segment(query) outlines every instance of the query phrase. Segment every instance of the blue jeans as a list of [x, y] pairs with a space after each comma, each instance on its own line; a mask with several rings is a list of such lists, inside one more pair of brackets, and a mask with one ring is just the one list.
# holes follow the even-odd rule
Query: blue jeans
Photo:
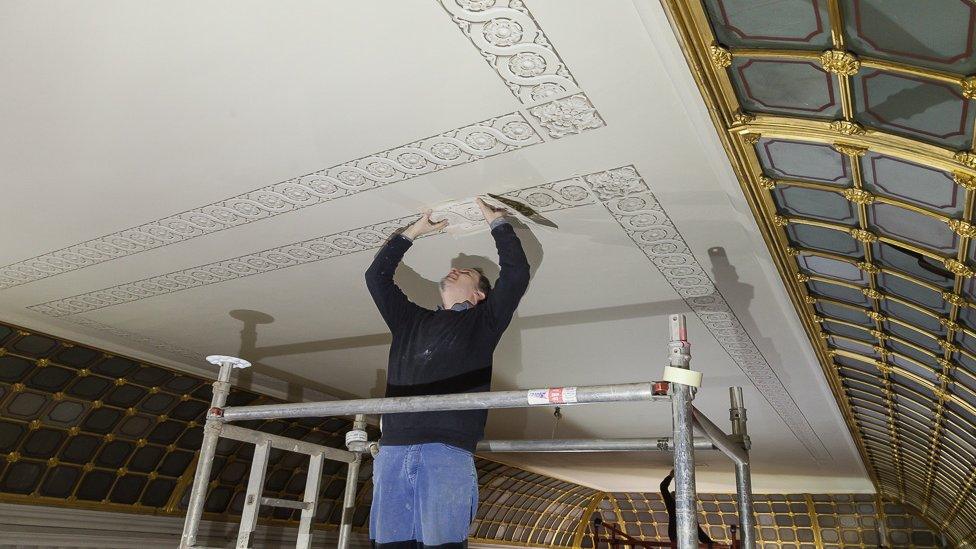
[[388, 548], [437, 547], [466, 547], [469, 529], [476, 513], [478, 502], [477, 476], [472, 453], [443, 443], [426, 443], [406, 446], [382, 446], [374, 461], [373, 477], [374, 482], [369, 531], [375, 547]]

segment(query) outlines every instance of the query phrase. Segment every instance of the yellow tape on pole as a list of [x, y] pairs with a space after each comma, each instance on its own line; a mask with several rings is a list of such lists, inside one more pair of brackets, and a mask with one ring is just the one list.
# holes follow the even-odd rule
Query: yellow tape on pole
[[679, 368], [667, 366], [664, 371], [663, 380], [674, 383], [679, 383], [685, 385], [696, 387], [701, 387], [702, 373], [694, 370]]

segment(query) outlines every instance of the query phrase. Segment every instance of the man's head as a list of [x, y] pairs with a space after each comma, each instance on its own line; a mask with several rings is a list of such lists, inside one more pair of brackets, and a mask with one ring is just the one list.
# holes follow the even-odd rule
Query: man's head
[[474, 305], [485, 299], [491, 290], [491, 283], [481, 270], [477, 268], [453, 268], [440, 280], [440, 293], [444, 307], [449, 308], [458, 303], [469, 302]]

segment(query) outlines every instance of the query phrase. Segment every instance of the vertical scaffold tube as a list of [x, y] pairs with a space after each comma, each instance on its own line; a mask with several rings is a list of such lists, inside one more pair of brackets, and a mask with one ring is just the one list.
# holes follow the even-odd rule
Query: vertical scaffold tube
[[755, 549], [755, 538], [753, 514], [751, 478], [750, 465], [746, 463], [744, 464], [736, 464], [736, 479], [737, 501], [739, 509], [739, 523], [742, 549]]
[[234, 357], [220, 356], [210, 356], [206, 359], [212, 364], [219, 365], [220, 369], [217, 380], [213, 385], [211, 408], [207, 415], [201, 447], [198, 454], [195, 474], [181, 538], [180, 549], [188, 549], [196, 546], [198, 531], [208, 487], [215, 451], [222, 425], [219, 415], [226, 403], [227, 396], [230, 390], [230, 379], [233, 368], [245, 368], [250, 366], [249, 362]]
[[[739, 523], [742, 549], [755, 549], [755, 530], [752, 497], [751, 474], [750, 463], [736, 463], [736, 478], [737, 500], [739, 511]], [[732, 436], [743, 443], [743, 449], [748, 453], [748, 446], [747, 416], [741, 387], [730, 387], [730, 419], [732, 423]]]
[[355, 416], [351, 433], [362, 433], [362, 440], [358, 440], [358, 437], [347, 436], [347, 445], [350, 451], [358, 451], [354, 461], [349, 463], [346, 480], [338, 543], [338, 549], [348, 549], [352, 531], [352, 521], [355, 508], [355, 499], [360, 466], [362, 459], [362, 453], [366, 447], [365, 428], [366, 424], [364, 415], [360, 414]]
[[[677, 549], [698, 549], [697, 525], [693, 424], [692, 412], [693, 387], [678, 383], [672, 383], [672, 409], [673, 421], [675, 498], [677, 533]], [[690, 364], [690, 345], [687, 340], [686, 324], [684, 315], [670, 315], [669, 363], [671, 367], [688, 369]]]

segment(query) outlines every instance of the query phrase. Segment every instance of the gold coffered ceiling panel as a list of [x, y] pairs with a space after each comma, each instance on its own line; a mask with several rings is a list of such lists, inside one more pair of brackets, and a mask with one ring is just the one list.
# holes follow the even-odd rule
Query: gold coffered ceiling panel
[[744, 192], [876, 486], [883, 495], [904, 502], [960, 546], [976, 545], [976, 296], [976, 222], [973, 217], [976, 164], [974, 142], [976, 51], [974, 44], [976, 6], [963, 0], [932, 0], [923, 4], [912, 0], [663, 0]]

